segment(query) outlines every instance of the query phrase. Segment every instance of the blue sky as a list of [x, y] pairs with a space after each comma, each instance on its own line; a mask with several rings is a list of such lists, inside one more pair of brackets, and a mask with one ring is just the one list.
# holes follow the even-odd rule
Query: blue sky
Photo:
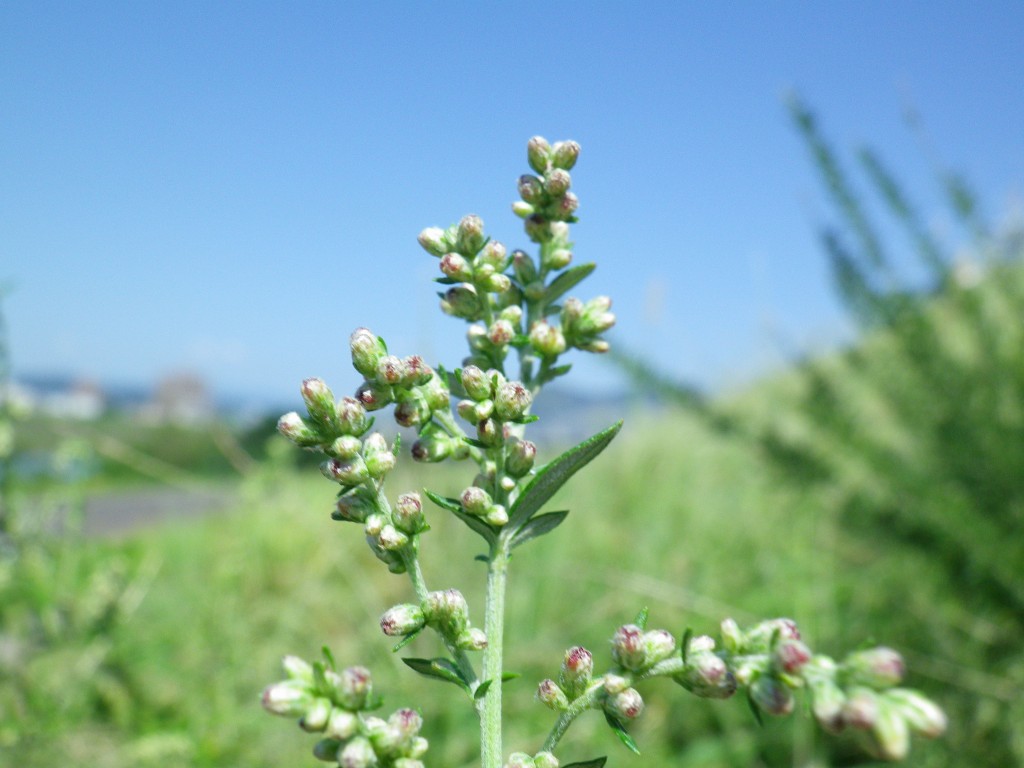
[[[463, 355], [462, 326], [435, 309], [436, 262], [415, 244], [419, 229], [479, 213], [493, 236], [514, 247], [528, 244], [510, 210], [530, 135], [578, 139], [584, 150], [573, 176], [582, 220], [574, 230], [577, 259], [600, 264], [580, 296], [610, 294], [620, 321], [613, 339], [655, 357], [665, 370], [710, 388], [736, 385], [776, 366], [794, 351], [821, 348], [844, 337], [845, 326], [814, 231], [830, 210], [782, 103], [791, 88], [814, 109], [831, 141], [843, 152], [871, 143], [916, 193], [919, 206], [940, 231], [948, 222], [931, 177], [930, 153], [967, 174], [995, 219], [1005, 214], [1024, 191], [1024, 5], [1018, 2], [458, 3], [53, 3], [37, 1], [0, 4], [0, 279], [13, 287], [4, 303], [16, 373], [70, 372], [120, 384], [145, 384], [166, 373], [187, 370], [204, 375], [219, 392], [291, 403], [302, 377], [320, 374], [341, 391], [359, 383], [346, 358], [346, 339], [356, 325], [371, 326], [399, 354], [418, 352], [449, 366]], [[589, 361], [579, 367], [590, 387], [615, 387], [621, 380], [610, 367]], [[927, 152], [902, 119], [908, 104], [922, 116], [930, 140]]]

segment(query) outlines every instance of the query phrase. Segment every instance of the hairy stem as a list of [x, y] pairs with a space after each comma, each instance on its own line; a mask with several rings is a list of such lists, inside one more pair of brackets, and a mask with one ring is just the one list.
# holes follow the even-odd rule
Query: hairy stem
[[502, 768], [502, 690], [503, 632], [507, 567], [509, 558], [508, 545], [504, 537], [499, 537], [492, 550], [488, 571], [486, 600], [485, 631], [489, 642], [483, 654], [483, 679], [492, 681], [483, 700], [480, 712], [482, 768]]

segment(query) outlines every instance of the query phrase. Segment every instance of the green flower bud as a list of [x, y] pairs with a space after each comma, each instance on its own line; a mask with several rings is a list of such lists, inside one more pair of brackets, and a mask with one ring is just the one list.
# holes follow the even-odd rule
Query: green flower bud
[[396, 463], [396, 458], [392, 449], [388, 446], [384, 437], [379, 433], [373, 433], [364, 441], [363, 454], [368, 475], [375, 479], [380, 479], [393, 469]]
[[428, 383], [434, 377], [434, 372], [419, 355], [408, 355], [402, 361], [404, 373], [401, 383], [404, 387], [422, 386]]
[[348, 493], [338, 498], [335, 510], [332, 514], [332, 519], [360, 523], [364, 522], [375, 507], [373, 503], [358, 493]]
[[560, 670], [559, 679], [560, 686], [574, 699], [583, 693], [590, 684], [593, 671], [593, 656], [589, 651], [580, 646], [575, 646], [567, 650]]
[[364, 709], [370, 700], [372, 689], [372, 680], [369, 670], [361, 666], [355, 666], [344, 669], [341, 673], [329, 675], [328, 679], [333, 683], [335, 702], [349, 711], [356, 712]]
[[[412, 740], [408, 753], [408, 757], [416, 759], [423, 756], [429, 747], [427, 739], [418, 736]], [[422, 768], [422, 765], [418, 766], [400, 766], [397, 761], [394, 768]]]
[[575, 331], [584, 335], [595, 335], [610, 329], [615, 323], [616, 319], [614, 314], [607, 311], [611, 305], [611, 299], [605, 296], [601, 296], [587, 302], [584, 306], [583, 312], [576, 325]]
[[492, 417], [478, 421], [477, 426], [477, 440], [487, 447], [494, 447], [499, 445], [503, 442], [504, 433], [502, 427]]
[[343, 747], [338, 755], [338, 763], [341, 768], [375, 768], [380, 764], [369, 740], [361, 736], [356, 736]]
[[366, 540], [367, 544], [375, 556], [381, 561], [386, 564], [390, 572], [396, 574], [405, 573], [407, 569], [402, 557], [397, 553], [389, 550], [382, 547], [380, 543], [377, 535], [367, 535]]
[[575, 346], [582, 351], [600, 354], [607, 353], [610, 348], [609, 342], [599, 339], [582, 342], [577, 342]]
[[635, 688], [628, 688], [612, 696], [608, 697], [605, 701], [604, 707], [607, 712], [618, 719], [627, 721], [635, 719], [643, 712], [644, 704], [642, 697]]
[[421, 606], [428, 624], [442, 632], [445, 636], [453, 640], [463, 633], [469, 626], [468, 607], [464, 597], [457, 589], [430, 592]]
[[443, 229], [436, 227], [429, 227], [421, 231], [417, 239], [419, 243], [426, 251], [432, 255], [440, 257], [444, 255], [448, 249], [450, 245], [447, 240], [446, 234]]
[[535, 768], [535, 764], [532, 758], [528, 754], [520, 752], [515, 752], [510, 755], [509, 760], [505, 765], [504, 768]]
[[491, 497], [483, 488], [476, 486], [470, 486], [463, 491], [460, 497], [460, 501], [464, 512], [469, 515], [478, 516], [485, 515], [493, 503]]
[[878, 719], [879, 711], [879, 702], [878, 695], [870, 689], [862, 687], [852, 688], [847, 693], [847, 698], [842, 710], [842, 717], [845, 724], [859, 730], [867, 730], [873, 728]]
[[458, 224], [457, 233], [456, 250], [466, 256], [473, 256], [479, 252], [485, 243], [484, 228], [483, 222], [478, 216], [470, 214], [464, 217]]
[[521, 285], [527, 285], [537, 280], [539, 275], [536, 265], [532, 257], [520, 249], [512, 252], [513, 269], [517, 279]]
[[567, 221], [573, 216], [579, 205], [578, 197], [573, 192], [567, 192], [559, 198], [555, 205], [555, 209], [553, 217], [563, 221]]
[[532, 241], [539, 243], [545, 243], [553, 239], [552, 232], [549, 220], [545, 216], [535, 213], [524, 220], [524, 228], [527, 235]]
[[368, 421], [365, 408], [359, 400], [349, 397], [344, 397], [336, 403], [336, 416], [340, 430], [343, 434], [359, 436], [367, 429]]
[[862, 685], [877, 689], [883, 689], [899, 684], [904, 676], [905, 666], [901, 655], [893, 649], [885, 647], [856, 652], [847, 656], [842, 665], [845, 673], [844, 678], [847, 684]]
[[480, 651], [486, 648], [488, 644], [487, 637], [484, 631], [481, 629], [471, 627], [461, 633], [456, 640], [456, 647], [462, 650], [475, 651]]
[[534, 205], [543, 204], [545, 200], [544, 180], [532, 175], [521, 175], [518, 181], [518, 191], [522, 199], [527, 203]]
[[720, 628], [723, 646], [730, 654], [738, 654], [744, 645], [745, 641], [736, 621], [729, 617], [721, 622]]
[[393, 400], [393, 394], [390, 387], [366, 380], [355, 393], [357, 401], [368, 411], [372, 411], [380, 409], [390, 404]]
[[808, 682], [808, 687], [811, 695], [813, 715], [823, 729], [832, 733], [836, 733], [842, 730], [845, 725], [842, 714], [846, 701], [846, 697], [842, 690], [833, 680], [825, 678]]
[[424, 383], [420, 386], [420, 391], [427, 406], [431, 411], [441, 411], [449, 408], [450, 398], [450, 391], [440, 376], [433, 375]]
[[420, 495], [416, 493], [408, 493], [399, 495], [393, 513], [394, 523], [399, 530], [411, 535], [421, 532], [425, 527], [425, 522]]
[[320, 465], [321, 472], [326, 478], [347, 486], [354, 486], [365, 482], [369, 477], [367, 467], [362, 457], [357, 456], [352, 459], [332, 459]]
[[529, 441], [513, 437], [507, 444], [506, 453], [505, 470], [510, 477], [517, 478], [525, 477], [532, 469], [535, 461], [537, 450], [535, 444]]
[[412, 457], [417, 461], [427, 463], [434, 463], [442, 461], [453, 453], [453, 439], [442, 431], [428, 428], [421, 433], [419, 437], [413, 444], [411, 450]]
[[487, 267], [497, 272], [501, 272], [505, 270], [509, 264], [509, 260], [506, 247], [501, 243], [495, 240], [489, 240], [475, 259], [475, 264], [482, 267]]
[[559, 762], [551, 752], [538, 752], [534, 757], [535, 768], [559, 768]]
[[325, 735], [330, 738], [345, 741], [351, 738], [357, 733], [359, 724], [358, 716], [354, 713], [344, 709], [336, 708], [333, 709], [325, 730]]
[[501, 505], [491, 505], [483, 516], [485, 521], [489, 524], [495, 527], [502, 527], [507, 524], [509, 519], [505, 507]]
[[501, 294], [509, 290], [512, 286], [510, 278], [503, 274], [497, 273], [486, 278], [483, 282], [483, 286], [484, 290], [493, 293]]
[[405, 427], [413, 427], [430, 420], [431, 410], [421, 392], [415, 391], [410, 395], [404, 398], [396, 407], [393, 413], [396, 423]]
[[535, 213], [535, 208], [531, 204], [521, 201], [516, 201], [511, 206], [513, 214], [519, 217], [525, 219], [529, 217]]
[[282, 665], [289, 679], [312, 685], [313, 681], [313, 669], [311, 665], [299, 657], [292, 655], [286, 655], [282, 660]]
[[420, 629], [425, 625], [426, 619], [420, 606], [411, 604], [402, 604], [391, 608], [384, 613], [380, 620], [380, 627], [384, 634], [390, 636], [403, 636]]
[[350, 337], [350, 347], [353, 365], [359, 373], [368, 378], [372, 377], [376, 374], [377, 362], [386, 352], [383, 342], [368, 329], [364, 328], [357, 328]]
[[537, 699], [546, 706], [555, 711], [563, 711], [567, 709], [569, 705], [569, 701], [566, 694], [554, 680], [546, 679], [540, 682], [537, 691]]
[[517, 420], [523, 418], [527, 413], [532, 403], [532, 393], [519, 381], [507, 381], [498, 387], [494, 400], [494, 411], [497, 418], [504, 421]]
[[358, 455], [362, 448], [362, 442], [359, 438], [352, 435], [342, 435], [333, 442], [325, 451], [330, 456], [342, 459], [351, 459]]
[[566, 248], [560, 248], [552, 250], [544, 261], [544, 266], [551, 270], [558, 270], [563, 269], [571, 263], [573, 256], [572, 251]]
[[388, 551], [396, 552], [407, 546], [409, 539], [405, 534], [399, 531], [395, 526], [388, 524], [383, 527], [378, 536], [378, 540], [381, 547]]
[[547, 140], [539, 136], [534, 136], [528, 141], [527, 148], [527, 156], [528, 162], [532, 169], [538, 173], [543, 174], [548, 170], [551, 147]]
[[560, 329], [550, 324], [545, 319], [534, 323], [529, 332], [529, 340], [534, 350], [544, 357], [556, 357], [566, 350], [566, 340]]
[[404, 708], [395, 711], [388, 719], [388, 724], [399, 734], [399, 742], [404, 748], [408, 748], [421, 729], [423, 724], [423, 720], [419, 713], [412, 709]]
[[303, 381], [301, 388], [301, 394], [310, 416], [314, 423], [329, 428], [333, 425], [335, 418], [335, 404], [333, 394], [322, 379], [316, 378], [308, 378]]
[[297, 412], [290, 412], [280, 417], [277, 426], [278, 431], [285, 437], [298, 446], [307, 448], [316, 446], [322, 443], [323, 439], [318, 432], [310, 428]]
[[685, 669], [673, 678], [679, 684], [696, 695], [705, 698], [724, 699], [733, 695], [737, 688], [737, 680], [724, 661], [709, 649], [695, 650], [691, 641]]
[[562, 169], [554, 169], [545, 176], [543, 183], [543, 189], [545, 193], [551, 197], [560, 197], [567, 193], [571, 185], [571, 177], [569, 173]]
[[454, 279], [461, 281], [469, 281], [473, 279], [473, 270], [468, 260], [460, 254], [454, 252], [446, 254], [442, 257], [439, 265], [440, 271], [448, 277]]
[[261, 705], [272, 714], [288, 717], [301, 717], [313, 703], [314, 698], [305, 681], [289, 680], [282, 682], [276, 683], [265, 688], [261, 697]]
[[403, 361], [395, 355], [384, 355], [378, 360], [377, 365], [375, 379], [378, 384], [391, 386], [402, 383], [406, 375], [406, 371]]
[[[392, 764], [392, 768], [426, 768], [420, 760], [407, 757], [403, 757], [395, 760]], [[426, 742], [425, 738], [420, 740]]]
[[468, 283], [461, 283], [447, 290], [441, 303], [442, 310], [447, 314], [470, 320], [476, 319], [481, 311], [480, 299], [474, 286]]
[[612, 651], [612, 657], [617, 664], [626, 670], [637, 671], [643, 669], [647, 664], [646, 650], [644, 640], [644, 633], [637, 625], [629, 624], [618, 628], [611, 640]]
[[876, 720], [871, 730], [873, 745], [878, 756], [886, 760], [893, 761], [904, 759], [909, 752], [910, 738], [908, 725], [898, 710], [883, 699], [881, 699]]
[[375, 513], [366, 517], [364, 530], [368, 537], [378, 538], [385, 525], [389, 524], [388, 516], [380, 513]]
[[790, 639], [795, 640], [801, 640], [799, 631], [796, 624], [793, 620], [785, 618], [778, 618], [760, 622], [746, 633], [745, 653], [765, 653], [771, 650], [770, 646], [772, 642]]
[[313, 750], [314, 757], [325, 762], [337, 763], [342, 744], [342, 740], [335, 738], [323, 738], [314, 745]]
[[666, 630], [662, 629], [648, 631], [643, 634], [644, 652], [648, 665], [653, 665], [668, 658], [673, 655], [676, 649], [676, 642], [674, 636]]
[[794, 705], [794, 699], [790, 690], [778, 679], [769, 675], [763, 675], [752, 683], [750, 690], [751, 699], [761, 710], [768, 714], [778, 716], [787, 715], [792, 712]]
[[902, 688], [895, 688], [885, 692], [883, 696], [886, 701], [899, 712], [913, 731], [926, 737], [933, 738], [939, 736], [947, 729], [947, 718], [941, 709], [931, 701], [915, 691]]
[[327, 724], [331, 711], [331, 703], [327, 698], [317, 697], [312, 702], [300, 719], [299, 724], [302, 729], [308, 732], [319, 732], [324, 730]]
[[551, 164], [556, 168], [567, 170], [571, 170], [576, 163], [580, 152], [580, 145], [574, 141], [561, 141], [554, 144], [550, 153], [551, 159]]
[[602, 678], [602, 686], [607, 694], [611, 695], [615, 695], [627, 689], [631, 683], [630, 679], [626, 677], [612, 673], [606, 673]]

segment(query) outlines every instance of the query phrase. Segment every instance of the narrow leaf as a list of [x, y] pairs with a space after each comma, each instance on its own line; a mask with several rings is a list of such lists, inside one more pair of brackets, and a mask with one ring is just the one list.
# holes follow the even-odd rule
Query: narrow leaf
[[480, 700], [485, 696], [493, 681], [491, 678], [480, 683], [473, 694], [473, 698], [476, 700]]
[[430, 659], [412, 658], [405, 658], [401, 660], [413, 670], [426, 677], [430, 677], [455, 684], [468, 691], [469, 687], [459, 672], [454, 663], [447, 659], [441, 658]]
[[593, 263], [586, 263], [568, 269], [555, 278], [547, 288], [545, 294], [545, 302], [550, 303], [555, 301], [592, 273], [597, 265]]
[[457, 284], [463, 282], [450, 277], [445, 276], [441, 277], [434, 278], [434, 282], [445, 285], [452, 285]]
[[324, 645], [322, 648], [322, 653], [327, 662], [327, 668], [333, 671], [336, 669], [336, 663], [333, 655], [331, 651], [328, 646]]
[[632, 622], [642, 630], [646, 629], [648, 619], [649, 611], [648, 607], [644, 606], [640, 611]]
[[490, 545], [495, 541], [496, 535], [493, 529], [481, 519], [465, 513], [459, 500], [443, 497], [426, 489], [426, 494], [430, 500], [440, 507], [450, 512], [485, 539]]
[[513, 672], [504, 672], [501, 678], [503, 682], [507, 682], [522, 677], [521, 673]]
[[689, 643], [693, 635], [693, 629], [688, 627], [685, 631], [680, 642], [681, 652], [681, 657], [684, 665], [686, 665], [688, 660], [688, 649]]
[[562, 768], [602, 768], [604, 767], [608, 758], [603, 756], [591, 760], [576, 762], [564, 765]]
[[510, 542], [510, 548], [514, 548], [553, 530], [562, 523], [568, 514], [568, 510], [561, 510], [537, 516], [528, 521], [515, 533]]
[[749, 688], [746, 690], [746, 698], [748, 706], [752, 713], [757, 723], [760, 727], [764, 726], [763, 716], [759, 708], [755, 702]]
[[424, 630], [425, 627], [421, 627], [403, 636], [403, 638], [392, 648], [393, 652], [397, 652], [407, 645]]
[[622, 723], [616, 718], [606, 712], [605, 717], [608, 724], [613, 730], [624, 745], [636, 755], [640, 755], [639, 749], [634, 739], [626, 731]]
[[511, 507], [509, 524], [516, 530], [548, 501], [572, 475], [596, 457], [610, 442], [621, 429], [622, 421], [619, 422], [570, 449], [540, 469]]

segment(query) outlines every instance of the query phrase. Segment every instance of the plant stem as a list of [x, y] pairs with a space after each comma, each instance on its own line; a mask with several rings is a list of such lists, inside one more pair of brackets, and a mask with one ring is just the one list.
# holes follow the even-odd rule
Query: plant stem
[[502, 768], [502, 690], [503, 632], [507, 567], [509, 558], [508, 543], [504, 537], [499, 537], [492, 550], [489, 564], [486, 593], [485, 631], [488, 639], [488, 644], [483, 653], [483, 679], [492, 681], [483, 700], [480, 713], [481, 733], [481, 752], [482, 768]]

